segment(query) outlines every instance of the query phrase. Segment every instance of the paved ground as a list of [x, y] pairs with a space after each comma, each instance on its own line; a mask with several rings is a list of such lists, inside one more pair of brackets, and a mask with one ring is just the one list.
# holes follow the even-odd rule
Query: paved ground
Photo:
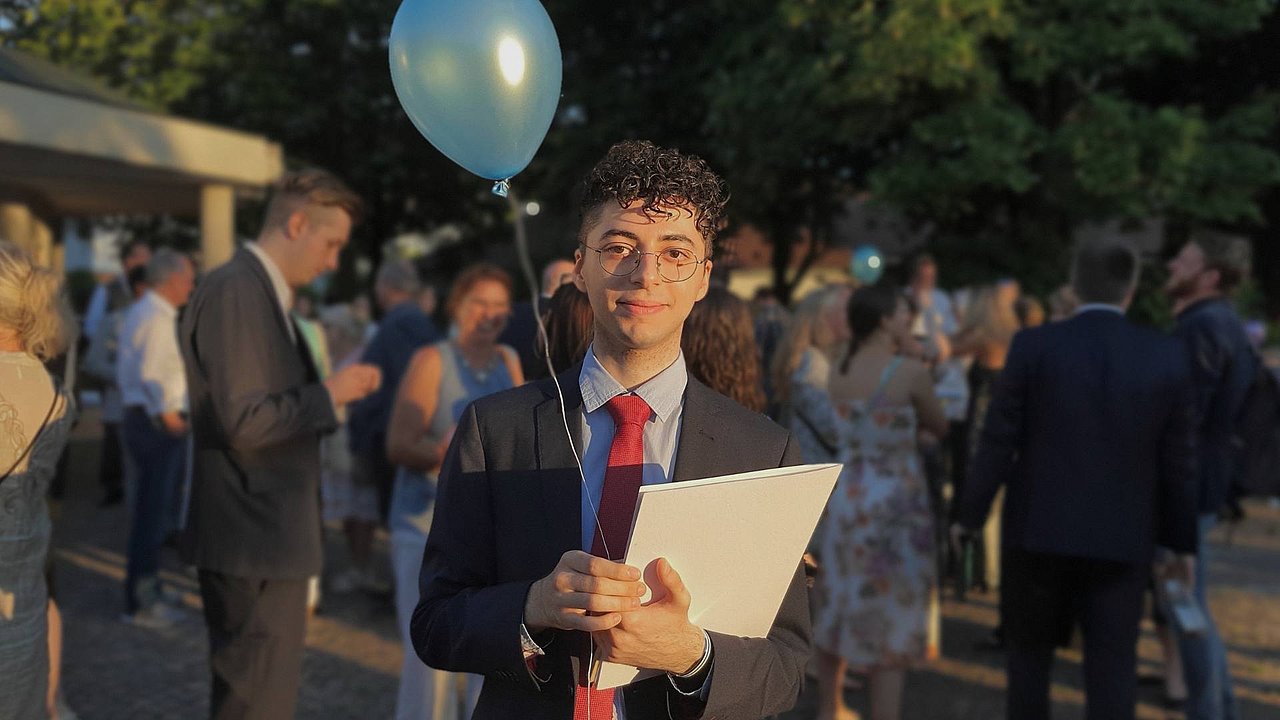
[[[90, 416], [77, 430], [71, 450], [71, 476], [55, 532], [56, 583], [65, 618], [64, 688], [68, 702], [84, 720], [139, 720], [202, 717], [208, 692], [205, 634], [199, 620], [170, 631], [148, 631], [120, 623], [126, 516], [124, 508], [97, 509], [97, 427]], [[1245, 720], [1280, 719], [1280, 509], [1251, 505], [1251, 517], [1236, 530], [1229, 546], [1222, 535], [1213, 574], [1213, 608], [1230, 646], [1230, 659]], [[358, 595], [326, 598], [323, 610], [309, 625], [298, 717], [319, 720], [389, 718], [393, 710], [400, 654], [392, 607], [387, 599]], [[943, 659], [910, 675], [905, 714], [909, 720], [994, 720], [1002, 716], [1004, 678], [999, 654], [975, 650], [975, 643], [991, 630], [996, 618], [994, 598], [981, 596], [945, 604]], [[1083, 718], [1078, 651], [1061, 652], [1053, 690], [1056, 720]], [[200, 603], [194, 580], [167, 556], [165, 575], [187, 591], [186, 602], [195, 613]], [[1182, 717], [1162, 709], [1156, 687], [1144, 688], [1138, 717], [1149, 719]], [[1143, 672], [1158, 672], [1156, 645], [1147, 631], [1142, 642]], [[811, 685], [787, 720], [811, 719], [815, 700]], [[854, 688], [848, 696], [851, 703], [865, 713], [865, 693]], [[341, 563], [343, 556], [335, 534], [330, 543], [330, 557]], [[380, 542], [379, 551], [385, 557], [386, 543]]]

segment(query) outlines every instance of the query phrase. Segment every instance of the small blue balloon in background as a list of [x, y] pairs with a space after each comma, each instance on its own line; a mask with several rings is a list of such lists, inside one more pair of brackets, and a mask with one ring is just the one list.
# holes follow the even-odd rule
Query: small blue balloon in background
[[[404, 0], [395, 16], [389, 39], [390, 71], [397, 96], [416, 128], [440, 151], [471, 173], [496, 181], [508, 180], [527, 166], [541, 144], [552, 122], [559, 99], [562, 77], [561, 50], [553, 24], [539, 0]], [[504, 181], [494, 188], [505, 190]]]
[[851, 261], [851, 272], [858, 281], [865, 285], [873, 285], [879, 280], [883, 273], [884, 267], [884, 259], [878, 249], [870, 245], [862, 245], [855, 249]]

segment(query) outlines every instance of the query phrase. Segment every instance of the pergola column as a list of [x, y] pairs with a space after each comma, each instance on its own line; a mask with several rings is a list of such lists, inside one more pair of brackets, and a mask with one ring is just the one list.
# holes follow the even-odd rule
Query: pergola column
[[235, 248], [234, 235], [235, 195], [232, 186], [224, 184], [211, 184], [200, 187], [200, 210], [202, 270], [207, 272], [227, 261], [232, 257]]

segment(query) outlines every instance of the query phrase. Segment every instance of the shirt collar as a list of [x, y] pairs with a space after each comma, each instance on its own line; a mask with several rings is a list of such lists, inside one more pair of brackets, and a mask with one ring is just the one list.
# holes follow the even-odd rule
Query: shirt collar
[[279, 267], [261, 247], [256, 242], [247, 242], [244, 247], [253, 254], [260, 261], [267, 273], [275, 294], [283, 312], [287, 317], [293, 305], [293, 290], [288, 283]]
[[1121, 306], [1105, 303], [1086, 303], [1078, 307], [1075, 312], [1075, 316], [1092, 311], [1108, 311], [1122, 316], [1126, 314], [1125, 309]]
[[176, 317], [177, 313], [177, 309], [167, 300], [153, 290], [148, 290], [144, 296], [152, 306], [169, 317]]
[[[666, 422], [680, 407], [687, 386], [688, 378], [685, 360], [682, 351], [669, 366], [652, 378], [635, 388], [634, 393], [645, 400], [661, 422]], [[610, 375], [599, 362], [592, 347], [588, 348], [579, 377], [579, 384], [586, 413], [594, 412], [615, 396], [628, 393], [628, 389]]]

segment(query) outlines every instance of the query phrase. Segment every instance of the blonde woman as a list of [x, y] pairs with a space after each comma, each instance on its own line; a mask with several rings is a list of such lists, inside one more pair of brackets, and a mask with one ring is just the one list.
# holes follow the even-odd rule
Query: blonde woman
[[[1005, 280], [995, 285], [979, 289], [968, 307], [963, 325], [952, 342], [953, 355], [972, 357], [969, 373], [970, 402], [966, 417], [966, 438], [955, 438], [964, 447], [964, 460], [956, 477], [954, 496], [960, 496], [964, 483], [964, 469], [973, 453], [981, 436], [994, 384], [1004, 366], [1013, 336], [1020, 329], [1015, 307], [1021, 290], [1015, 281]], [[977, 574], [977, 584], [988, 590], [995, 590], [999, 583], [999, 520], [1003, 499], [1001, 494], [994, 502], [992, 512], [982, 534], [982, 550], [978, 555], [982, 560], [982, 571]], [[998, 645], [1001, 641], [998, 629], [991, 641]]]
[[0, 676], [6, 691], [0, 693], [0, 718], [43, 717], [54, 713], [49, 692], [48, 591], [44, 571], [51, 529], [45, 497], [70, 429], [73, 411], [69, 397], [57, 388], [42, 364], [65, 350], [70, 323], [58, 276], [48, 269], [35, 265], [30, 255], [16, 246], [0, 240], [0, 507], [6, 510], [0, 514]]
[[811, 293], [796, 308], [786, 332], [773, 357], [772, 375], [777, 419], [790, 429], [800, 444], [806, 462], [833, 462], [836, 456], [838, 443], [833, 414], [827, 394], [832, 358], [844, 348], [850, 336], [844, 309], [852, 290], [849, 286], [833, 285]]

